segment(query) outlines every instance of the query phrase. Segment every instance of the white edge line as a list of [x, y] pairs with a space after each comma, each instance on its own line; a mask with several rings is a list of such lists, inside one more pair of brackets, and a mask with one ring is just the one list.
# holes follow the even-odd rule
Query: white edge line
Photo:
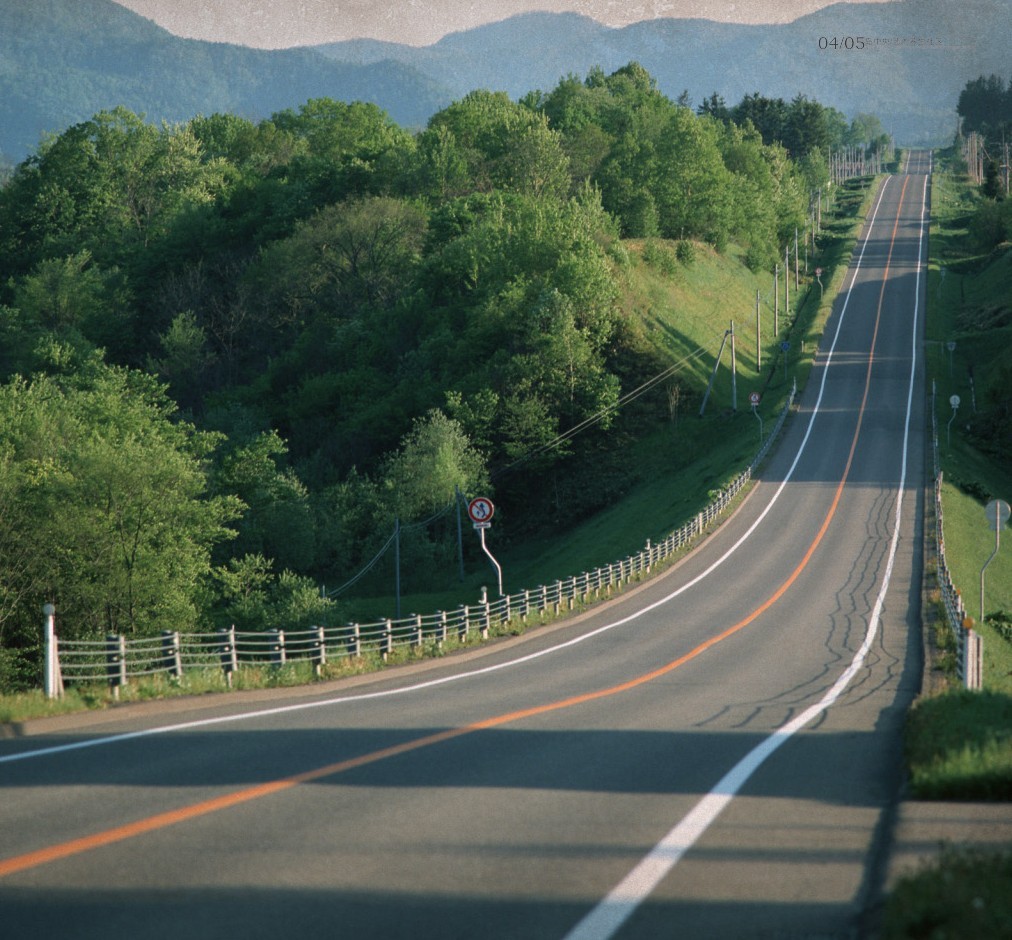
[[883, 184], [845, 296], [836, 331], [827, 356], [818, 395], [805, 434], [790, 468], [763, 511], [744, 534], [719, 558], [704, 571], [669, 594], [627, 616], [557, 645], [498, 664], [390, 690], [341, 696], [322, 700], [161, 726], [153, 728], [99, 737], [0, 756], [0, 765], [164, 734], [330, 706], [406, 694], [514, 667], [576, 645], [633, 621], [669, 602], [707, 577], [737, 551], [752, 535], [776, 503], [793, 475], [808, 444], [816, 417], [819, 412], [831, 361], [845, 316], [851, 294], [890, 177]]
[[911, 362], [902, 452], [900, 482], [897, 493], [893, 530], [887, 564], [863, 642], [848, 667], [820, 700], [782, 726], [748, 752], [680, 822], [676, 824], [615, 888], [568, 933], [563, 940], [607, 940], [612, 937], [709, 827], [752, 775], [780, 746], [835, 703], [863, 665], [877, 633], [885, 598], [891, 579], [898, 545], [907, 468], [910, 425], [917, 361], [917, 338], [927, 182], [925, 175], [921, 214], [916, 271]]

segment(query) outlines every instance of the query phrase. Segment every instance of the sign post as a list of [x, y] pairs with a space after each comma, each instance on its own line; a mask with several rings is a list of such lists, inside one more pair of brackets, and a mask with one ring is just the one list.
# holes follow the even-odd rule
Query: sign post
[[485, 539], [485, 530], [491, 527], [491, 520], [495, 510], [493, 502], [485, 497], [476, 497], [469, 502], [468, 509], [468, 514], [475, 528], [479, 533], [481, 548], [491, 561], [497, 572], [498, 580], [498, 596], [503, 597], [503, 578], [501, 566], [488, 549]]
[[950, 404], [953, 410], [952, 415], [947, 425], [947, 448], [951, 451], [951, 425], [956, 415], [960, 402], [960, 397], [954, 394], [950, 398]]
[[985, 512], [989, 526], [995, 533], [995, 547], [994, 551], [981, 570], [980, 577], [980, 622], [984, 621], [984, 574], [986, 569], [997, 555], [1000, 544], [1000, 531], [1008, 522], [1010, 515], [1010, 507], [1008, 503], [999, 499], [990, 501], [985, 508]]
[[754, 391], [750, 393], [749, 398], [753, 413], [757, 418], [759, 422], [760, 437], [759, 441], [761, 446], [763, 439], [763, 421], [761, 416], [757, 411], [757, 407], [761, 400], [760, 392]]

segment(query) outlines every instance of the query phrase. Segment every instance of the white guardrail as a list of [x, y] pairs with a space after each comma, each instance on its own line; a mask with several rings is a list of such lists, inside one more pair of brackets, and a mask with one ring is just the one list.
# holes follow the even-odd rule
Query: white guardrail
[[969, 689], [981, 689], [983, 682], [983, 638], [969, 627], [970, 622], [963, 603], [962, 596], [953, 583], [945, 558], [942, 503], [941, 496], [943, 476], [940, 465], [937, 419], [935, 405], [935, 387], [933, 382], [931, 407], [934, 486], [935, 532], [937, 560], [937, 580], [948, 623], [955, 641], [957, 660], [957, 673], [964, 686]]
[[493, 625], [504, 625], [544, 614], [556, 615], [609, 594], [644, 575], [702, 534], [725, 510], [739, 492], [748, 484], [780, 431], [796, 395], [796, 382], [780, 415], [750, 465], [695, 517], [655, 545], [648, 540], [643, 550], [620, 561], [544, 585], [457, 609], [361, 624], [293, 630], [239, 631], [234, 628], [208, 633], [165, 632], [158, 636], [128, 640], [119, 634], [96, 640], [59, 641], [53, 607], [46, 604], [46, 652], [45, 687], [48, 697], [61, 695], [64, 682], [85, 683], [108, 682], [116, 692], [131, 679], [158, 674], [181, 677], [187, 669], [223, 669], [228, 685], [241, 663], [280, 666], [295, 660], [311, 661], [317, 672], [332, 658], [356, 658], [368, 653], [379, 653], [385, 661], [398, 648], [440, 645], [452, 637], [464, 642], [473, 632], [487, 638]]

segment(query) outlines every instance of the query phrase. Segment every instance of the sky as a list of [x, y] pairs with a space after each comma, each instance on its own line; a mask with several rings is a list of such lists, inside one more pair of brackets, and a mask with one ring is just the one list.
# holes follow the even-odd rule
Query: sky
[[[752, 23], [788, 22], [839, 0], [620, 0], [114, 0], [181, 37], [267, 48], [320, 44], [356, 38], [369, 38], [420, 46], [436, 42], [445, 35], [534, 10], [581, 13], [609, 26], [620, 27], [636, 21], [661, 17], [696, 17], [725, 22]], [[861, 0], [865, 2], [888, 2], [884, 0]]]

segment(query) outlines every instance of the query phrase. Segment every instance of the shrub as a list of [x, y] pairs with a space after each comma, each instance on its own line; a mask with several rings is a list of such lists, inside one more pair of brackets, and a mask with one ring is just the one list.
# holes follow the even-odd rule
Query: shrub
[[976, 244], [983, 250], [989, 250], [1012, 237], [1012, 201], [1008, 200], [997, 202], [988, 200], [982, 203], [970, 221], [969, 226], [970, 234]]
[[696, 259], [696, 246], [692, 242], [685, 240], [681, 240], [677, 242], [675, 250], [676, 257], [679, 262], [687, 266], [692, 265]]
[[677, 256], [669, 247], [650, 238], [644, 245], [642, 255], [644, 260], [651, 266], [669, 277], [673, 277], [677, 272]]

